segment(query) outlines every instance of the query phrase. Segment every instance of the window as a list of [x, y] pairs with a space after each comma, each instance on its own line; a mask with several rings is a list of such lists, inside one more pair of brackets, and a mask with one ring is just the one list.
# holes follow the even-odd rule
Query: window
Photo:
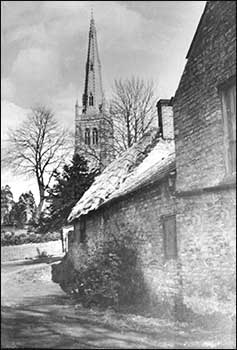
[[222, 104], [222, 108], [224, 124], [224, 138], [226, 153], [226, 165], [227, 173], [231, 175], [236, 171], [236, 78], [234, 77], [228, 81], [219, 88], [221, 96]]
[[76, 135], [79, 135], [79, 126], [76, 126]]
[[171, 192], [171, 194], [174, 190], [175, 192], [176, 178], [176, 171], [174, 170], [170, 172], [169, 175], [168, 180], [168, 184], [169, 192]]
[[166, 260], [171, 259], [176, 259], [177, 257], [177, 247], [176, 228], [176, 219], [175, 215], [171, 215], [173, 216], [167, 216], [163, 217], [163, 228], [164, 248], [164, 252], [165, 258]]
[[85, 144], [90, 145], [90, 129], [88, 128], [86, 128], [85, 133]]
[[90, 93], [89, 100], [89, 106], [93, 106], [93, 97], [92, 93]]
[[98, 145], [98, 130], [95, 128], [93, 128], [92, 136], [93, 144], [94, 145]]
[[90, 66], [90, 70], [93, 71], [93, 63], [91, 63]]

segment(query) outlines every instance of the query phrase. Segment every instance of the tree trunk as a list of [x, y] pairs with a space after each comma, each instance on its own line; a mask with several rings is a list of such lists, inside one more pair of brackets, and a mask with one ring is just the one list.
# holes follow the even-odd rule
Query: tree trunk
[[44, 203], [45, 196], [44, 195], [45, 193], [44, 188], [42, 184], [38, 183], [39, 189], [40, 201], [37, 207], [37, 212], [36, 216], [37, 220], [39, 220], [40, 214], [41, 214]]
[[40, 201], [38, 207], [37, 206], [38, 218], [40, 215], [43, 207], [44, 201], [44, 199], [40, 199]]

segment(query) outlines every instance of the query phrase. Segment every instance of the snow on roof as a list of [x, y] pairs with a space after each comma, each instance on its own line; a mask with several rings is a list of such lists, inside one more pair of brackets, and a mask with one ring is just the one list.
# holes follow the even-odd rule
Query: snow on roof
[[168, 141], [160, 140], [157, 144], [140, 165], [131, 172], [126, 179], [121, 185], [119, 189], [112, 193], [109, 200], [122, 196], [137, 189], [141, 186], [151, 183], [160, 179], [170, 172], [175, 169], [175, 150], [174, 141]]
[[105, 169], [101, 175], [97, 176], [95, 180], [91, 186], [84, 194], [74, 207], [69, 215], [68, 220], [70, 222], [78, 218], [82, 215], [86, 215], [90, 211], [98, 209], [101, 205], [106, 203], [114, 198], [117, 198], [130, 192], [145, 184], [156, 180], [162, 177], [175, 167], [174, 141], [166, 141], [159, 139], [157, 129], [152, 129], [149, 133], [145, 134], [143, 138], [123, 153], [120, 157], [115, 160], [107, 167]]

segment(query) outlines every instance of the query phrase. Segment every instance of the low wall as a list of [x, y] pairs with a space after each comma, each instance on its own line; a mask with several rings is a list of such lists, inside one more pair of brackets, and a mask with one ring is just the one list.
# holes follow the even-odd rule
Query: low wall
[[37, 248], [42, 252], [42, 251], [46, 251], [48, 255], [59, 256], [63, 255], [62, 250], [62, 244], [61, 240], [56, 240], [58, 241], [53, 241], [42, 243], [36, 243], [26, 244], [11, 246], [7, 246], [1, 247], [1, 262], [4, 262], [16, 260], [22, 260], [36, 257], [38, 253]]

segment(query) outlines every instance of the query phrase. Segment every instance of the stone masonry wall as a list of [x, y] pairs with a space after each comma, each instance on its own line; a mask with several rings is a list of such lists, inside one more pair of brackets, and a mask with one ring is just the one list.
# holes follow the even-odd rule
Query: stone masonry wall
[[172, 99], [170, 100], [164, 99], [160, 99], [157, 103], [156, 108], [157, 106], [157, 110], [159, 125], [160, 132], [163, 139], [174, 139], [174, 129], [173, 112]]
[[[112, 123], [108, 122], [109, 118], [106, 114], [101, 113], [93, 114], [85, 113], [78, 116], [76, 120], [75, 148], [75, 152], [82, 154], [89, 160], [89, 164], [91, 168], [100, 166], [104, 169], [113, 159], [114, 156], [113, 151], [113, 130]], [[85, 132], [88, 127], [90, 131], [90, 146], [85, 145]], [[93, 128], [96, 128], [98, 132], [98, 144], [96, 145], [93, 144]]]
[[[234, 249], [236, 242], [236, 220], [235, 216], [236, 204], [236, 196], [234, 184], [231, 189], [213, 190], [208, 192], [196, 191], [196, 190], [217, 185], [226, 181], [229, 176], [226, 172], [225, 157], [224, 130], [221, 101], [218, 91], [218, 86], [236, 74], [236, 40], [235, 23], [236, 3], [232, 1], [209, 1], [194, 41], [188, 55], [188, 60], [173, 102], [176, 156], [177, 223], [177, 235], [179, 244], [182, 269], [184, 302], [197, 312], [204, 313], [218, 311], [229, 313], [234, 312], [235, 306], [234, 296], [235, 292], [235, 256]], [[182, 191], [192, 191], [185, 195]], [[234, 177], [230, 181], [234, 183]]]
[[189, 55], [187, 63], [174, 99], [174, 121], [176, 149], [177, 183], [176, 182], [177, 190], [186, 190], [192, 188], [206, 187], [217, 184], [226, 177], [225, 165], [224, 131], [221, 107], [221, 101], [218, 91], [219, 84], [224, 82], [229, 78], [236, 74], [236, 27], [235, 23], [236, 5], [236, 1], [209, 1], [208, 5], [194, 45]]
[[[164, 302], [174, 306], [175, 296], [181, 296], [184, 304], [198, 314], [210, 314], [217, 311], [230, 315], [234, 313], [235, 296], [235, 197], [232, 190], [205, 194], [184, 198], [176, 198], [168, 193], [167, 184], [163, 183], [161, 188], [155, 185], [132, 194], [123, 199], [86, 216], [86, 232], [87, 240], [91, 240], [108, 235], [121, 236], [131, 232], [135, 244], [139, 246], [139, 252], [146, 281], [150, 289], [152, 300], [156, 303]], [[164, 249], [162, 219], [164, 215], [176, 214], [178, 259], [165, 261]], [[70, 249], [70, 254], [75, 266], [80, 263], [80, 257], [78, 253], [78, 246], [80, 231], [78, 222], [75, 228], [75, 242]]]
[[[139, 250], [146, 279], [152, 294], [157, 295], [158, 300], [174, 301], [172, 296], [176, 294], [178, 284], [177, 275], [181, 272], [183, 299], [184, 303], [194, 311], [205, 314], [220, 311], [231, 315], [235, 309], [234, 293], [235, 289], [235, 219], [236, 200], [234, 188], [209, 192], [201, 192], [184, 197], [180, 196], [179, 191], [196, 189], [216, 185], [225, 180], [226, 174], [224, 154], [223, 121], [218, 86], [236, 73], [235, 35], [235, 1], [210, 1], [208, 5], [189, 57], [173, 102], [176, 151], [176, 163], [177, 179], [176, 183], [177, 197], [169, 195], [165, 183], [160, 187], [156, 184], [150, 186], [110, 204], [86, 216], [87, 226], [87, 237], [92, 240], [97, 235], [112, 234], [116, 236], [131, 231], [134, 236], [134, 242], [140, 245]], [[163, 239], [162, 216], [176, 213], [178, 256], [177, 264], [174, 260], [165, 261]], [[70, 252], [76, 266], [78, 259], [76, 242]]]
[[166, 139], [174, 139], [174, 134], [173, 115], [173, 107], [171, 106], [162, 106], [162, 111], [163, 129], [163, 138]]
[[[133, 237], [134, 244], [139, 246], [138, 250], [141, 260], [145, 278], [150, 289], [152, 298], [157, 298], [158, 302], [166, 301], [171, 304], [174, 302], [173, 297], [177, 292], [177, 279], [176, 262], [172, 260], [165, 261], [164, 252], [163, 234], [162, 217], [168, 215], [175, 214], [175, 199], [169, 191], [167, 181], [160, 185], [154, 184], [148, 188], [144, 188], [123, 198], [116, 202], [112, 202], [107, 206], [96, 211], [86, 216], [86, 234], [88, 240], [95, 239], [99, 236], [113, 235], [116, 237], [126, 235], [130, 233]], [[77, 249], [78, 243], [76, 243], [70, 248], [70, 253], [74, 262], [75, 268], [80, 259], [77, 253]], [[75, 231], [79, 236], [79, 224], [76, 224]], [[79, 238], [74, 238], [77, 242]]]
[[235, 268], [236, 244], [235, 240], [236, 234], [235, 224], [236, 220], [235, 193], [231, 190], [205, 194], [184, 198], [179, 198], [178, 202], [176, 220], [179, 251], [182, 267], [182, 276], [184, 303], [198, 313], [204, 314], [219, 311], [226, 314], [231, 315], [235, 312], [235, 293], [236, 273]]

